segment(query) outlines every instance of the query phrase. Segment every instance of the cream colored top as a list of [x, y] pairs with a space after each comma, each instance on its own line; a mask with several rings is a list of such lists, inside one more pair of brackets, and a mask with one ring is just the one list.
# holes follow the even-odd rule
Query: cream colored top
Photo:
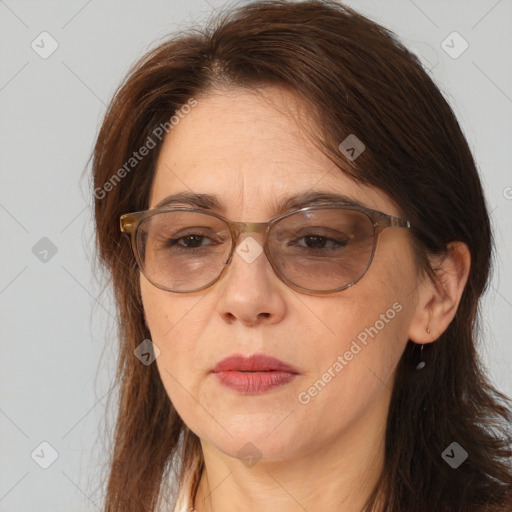
[[190, 490], [190, 479], [186, 480], [185, 484], [177, 490], [177, 480], [175, 474], [170, 477], [169, 485], [162, 488], [155, 508], [155, 512], [195, 512], [192, 504], [188, 502], [188, 497]]
[[191, 487], [191, 476], [192, 472], [186, 476], [185, 481], [183, 486], [178, 489], [176, 505], [175, 504], [174, 512], [196, 512], [192, 505], [189, 501], [188, 497], [190, 493]]
[[199, 458], [195, 458], [185, 475], [183, 485], [178, 487], [179, 474], [181, 469], [180, 462], [177, 467], [170, 471], [168, 484], [162, 487], [156, 508], [156, 512], [195, 512], [193, 505], [189, 500], [189, 497], [192, 485], [192, 477], [196, 472], [200, 462]]
[[190, 503], [188, 503], [188, 499], [187, 497], [189, 493], [189, 485], [185, 488], [180, 488], [178, 494], [177, 502], [175, 507], [174, 512], [193, 512], [194, 510]]

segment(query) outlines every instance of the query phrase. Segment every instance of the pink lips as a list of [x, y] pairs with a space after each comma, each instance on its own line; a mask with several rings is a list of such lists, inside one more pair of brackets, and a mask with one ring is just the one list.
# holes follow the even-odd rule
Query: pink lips
[[248, 357], [240, 355], [235, 355], [222, 360], [214, 367], [212, 371], [222, 384], [230, 388], [245, 394], [256, 394], [264, 392], [276, 387], [285, 385], [295, 378], [299, 372], [293, 367], [273, 357], [262, 355], [255, 355]]

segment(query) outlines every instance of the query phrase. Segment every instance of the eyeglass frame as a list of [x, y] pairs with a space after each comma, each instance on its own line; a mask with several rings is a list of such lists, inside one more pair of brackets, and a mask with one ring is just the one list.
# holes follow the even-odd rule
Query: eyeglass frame
[[[156, 208], [120, 215], [120, 231], [130, 238], [132, 251], [139, 269], [149, 282], [159, 289], [175, 293], [191, 293], [203, 290], [212, 286], [221, 279], [229, 267], [233, 254], [237, 248], [239, 235], [246, 232], [261, 233], [265, 234], [263, 250], [276, 276], [289, 287], [302, 293], [315, 296], [330, 294], [342, 291], [352, 286], [362, 279], [372, 264], [380, 233], [387, 227], [411, 228], [410, 220], [386, 214], [382, 212], [362, 206], [329, 203], [312, 205], [286, 212], [266, 222], [240, 222], [232, 221], [214, 212], [198, 208], [177, 206]], [[364, 214], [371, 220], [373, 229], [373, 238], [372, 251], [367, 265], [362, 274], [356, 279], [343, 286], [330, 290], [311, 290], [294, 284], [285, 276], [280, 273], [268, 248], [268, 239], [271, 228], [285, 218], [298, 213], [316, 209], [334, 209], [358, 211]], [[231, 236], [231, 246], [228, 258], [224, 264], [224, 267], [215, 279], [202, 287], [187, 291], [174, 290], [158, 284], [149, 278], [140, 259], [137, 244], [137, 234], [140, 224], [149, 217], [175, 211], [185, 211], [213, 216], [222, 221], [228, 226]]]

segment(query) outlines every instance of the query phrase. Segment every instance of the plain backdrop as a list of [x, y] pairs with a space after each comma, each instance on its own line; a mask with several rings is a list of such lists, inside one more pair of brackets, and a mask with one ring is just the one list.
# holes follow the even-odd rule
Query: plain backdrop
[[[204, 21], [212, 11], [226, 6], [224, 0], [79, 0], [57, 1], [0, 0], [0, 257], [1, 356], [0, 361], [0, 512], [62, 512], [95, 511], [101, 508], [102, 469], [108, 437], [105, 431], [106, 405], [114, 375], [116, 330], [113, 321], [114, 306], [108, 289], [102, 292], [93, 260], [92, 198], [87, 179], [81, 179], [106, 106], [131, 64], [171, 32]], [[483, 305], [483, 342], [479, 350], [493, 382], [508, 395], [512, 395], [510, 332], [512, 328], [511, 230], [512, 226], [512, 67], [512, 0], [351, 0], [348, 4], [394, 31], [420, 57], [454, 109], [477, 160], [491, 210], [497, 245], [495, 272]]]

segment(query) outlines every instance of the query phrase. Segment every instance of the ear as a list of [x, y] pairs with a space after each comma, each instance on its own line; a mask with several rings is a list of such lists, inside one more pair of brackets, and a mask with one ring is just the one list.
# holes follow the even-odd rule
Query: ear
[[419, 288], [417, 305], [409, 327], [409, 339], [414, 342], [420, 344], [430, 343], [438, 339], [448, 327], [455, 315], [469, 274], [471, 261], [470, 251], [465, 243], [457, 241], [448, 244], [445, 252], [431, 259], [434, 275], [424, 279]]

